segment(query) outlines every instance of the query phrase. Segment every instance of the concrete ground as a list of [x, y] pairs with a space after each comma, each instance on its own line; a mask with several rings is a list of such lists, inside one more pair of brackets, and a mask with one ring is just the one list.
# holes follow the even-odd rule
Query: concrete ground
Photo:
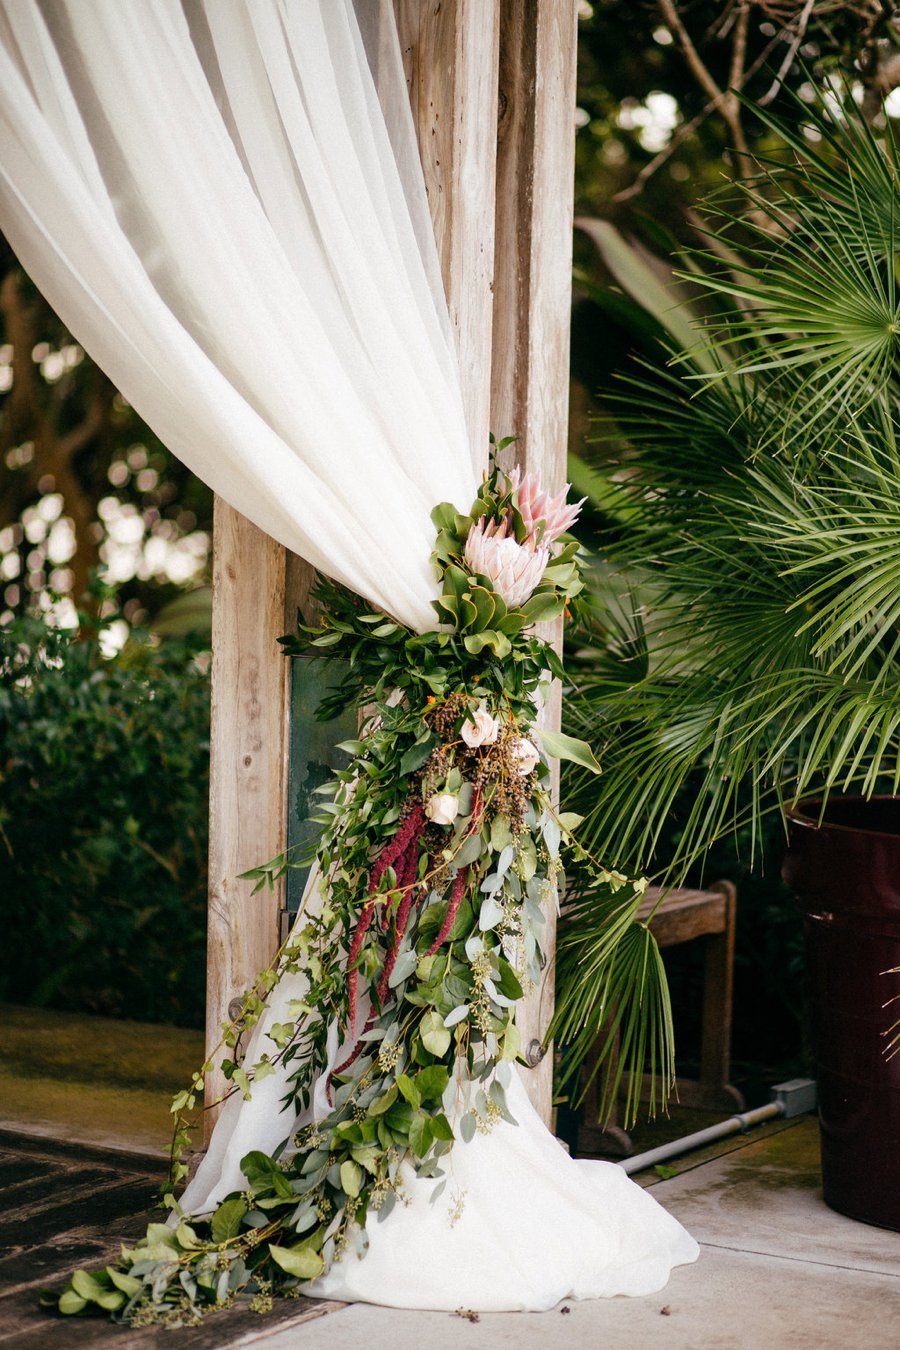
[[692, 1164], [673, 1179], [655, 1182], [653, 1195], [684, 1223], [702, 1245], [698, 1264], [677, 1269], [663, 1292], [638, 1299], [621, 1298], [564, 1304], [545, 1314], [482, 1314], [475, 1322], [460, 1314], [414, 1312], [363, 1305], [351, 1305], [309, 1324], [252, 1342], [269, 1350], [353, 1350], [362, 1346], [395, 1350], [536, 1350], [582, 1348], [589, 1350], [770, 1350], [774, 1347], [821, 1350], [900, 1346], [900, 1235], [846, 1219], [825, 1207], [820, 1193], [817, 1122], [808, 1117], [740, 1140], [727, 1153]]
[[[283, 1328], [263, 1320], [238, 1342], [264, 1350], [464, 1350], [601, 1348], [607, 1350], [766, 1350], [779, 1346], [816, 1350], [900, 1347], [900, 1234], [857, 1223], [828, 1210], [821, 1198], [817, 1124], [812, 1117], [773, 1123], [678, 1161], [678, 1175], [662, 1180], [654, 1172], [637, 1176], [702, 1244], [698, 1264], [677, 1269], [663, 1292], [642, 1298], [567, 1303], [545, 1314], [457, 1314], [414, 1312], [365, 1305], [339, 1306], [314, 1320]], [[153, 1058], [161, 1046], [152, 1029], [131, 1029], [119, 1046], [115, 1081], [111, 1083], [100, 1019], [61, 1019], [62, 1014], [33, 1014], [4, 1008], [0, 1013], [0, 1124], [53, 1136], [64, 1124], [67, 1138], [161, 1150], [165, 1139], [165, 1101], [173, 1062], [191, 1067], [196, 1036], [174, 1032], [161, 1060]], [[166, 1332], [165, 1345], [177, 1350], [177, 1337]]]

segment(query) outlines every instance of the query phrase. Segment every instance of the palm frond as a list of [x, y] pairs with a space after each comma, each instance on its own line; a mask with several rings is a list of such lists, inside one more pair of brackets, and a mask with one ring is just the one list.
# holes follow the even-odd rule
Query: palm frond
[[[574, 1101], [581, 1101], [594, 1078], [600, 1075], [600, 1120], [607, 1121], [624, 1082], [625, 1088], [623, 1114], [626, 1129], [635, 1121], [645, 1074], [651, 1081], [650, 1114], [666, 1107], [674, 1081], [674, 1041], [669, 994], [658, 946], [647, 924], [637, 919], [644, 893], [636, 892], [624, 901], [607, 891], [588, 888], [568, 897], [557, 938], [557, 978], [559, 993], [551, 1033], [561, 1046], [564, 1069], [560, 1086], [572, 1085]], [[580, 1066], [594, 1054], [594, 1072], [583, 1075]]]

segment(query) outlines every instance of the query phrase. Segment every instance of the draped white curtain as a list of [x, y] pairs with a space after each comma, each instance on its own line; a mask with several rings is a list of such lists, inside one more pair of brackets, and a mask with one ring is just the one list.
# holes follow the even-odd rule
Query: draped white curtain
[[347, 0], [0, 0], [0, 226], [29, 274], [75, 336], [171, 450], [222, 497], [283, 544], [414, 627], [432, 625], [431, 508], [445, 498], [467, 509], [479, 481], [487, 448], [468, 445], [456, 363], [389, 0]]

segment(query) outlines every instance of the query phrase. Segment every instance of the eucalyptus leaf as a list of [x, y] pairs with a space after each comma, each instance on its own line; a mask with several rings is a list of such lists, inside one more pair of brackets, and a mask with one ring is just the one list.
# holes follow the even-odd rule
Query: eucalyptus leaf
[[398, 956], [388, 982], [390, 988], [395, 988], [409, 978], [416, 970], [419, 958], [415, 950], [407, 950]]
[[496, 927], [504, 917], [504, 910], [495, 895], [489, 895], [482, 903], [479, 913], [479, 927], [482, 932], [488, 931]]

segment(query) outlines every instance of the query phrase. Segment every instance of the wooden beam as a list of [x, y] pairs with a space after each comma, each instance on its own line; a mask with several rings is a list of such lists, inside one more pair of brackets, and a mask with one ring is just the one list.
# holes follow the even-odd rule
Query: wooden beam
[[[491, 420], [496, 436], [517, 435], [507, 458], [536, 473], [547, 489], [557, 489], [565, 479], [568, 409], [577, 24], [576, 0], [502, 0], [499, 63], [499, 110], [496, 205]], [[544, 931], [545, 969], [541, 986], [528, 998], [519, 1018], [524, 1047], [541, 1042], [553, 1013], [556, 913], [549, 913]], [[533, 1103], [547, 1124], [550, 1120], [552, 1096], [552, 1052], [536, 1065], [527, 1085]], [[558, 681], [539, 720], [558, 729], [561, 707]], [[561, 624], [541, 625], [541, 635], [561, 647]]]
[[[217, 497], [214, 518], [212, 674], [207, 1020], [207, 1051], [217, 1044], [232, 1001], [240, 996], [277, 950], [279, 912], [284, 902], [282, 887], [252, 895], [253, 883], [240, 880], [240, 874], [278, 854], [285, 846], [287, 823], [287, 778], [289, 759], [290, 664], [282, 655], [276, 639], [295, 623], [295, 607], [286, 615], [287, 583], [290, 577], [292, 601], [298, 593], [297, 572], [307, 566]], [[207, 1080], [207, 1102], [215, 1100], [227, 1084], [216, 1072]], [[218, 1112], [207, 1112], [207, 1132]]]
[[393, 0], [429, 202], [437, 242], [450, 317], [457, 344], [468, 430], [473, 447], [486, 446], [491, 426], [490, 386], [496, 159], [497, 88], [500, 0], [448, 0], [447, 4], [421, 0]]

